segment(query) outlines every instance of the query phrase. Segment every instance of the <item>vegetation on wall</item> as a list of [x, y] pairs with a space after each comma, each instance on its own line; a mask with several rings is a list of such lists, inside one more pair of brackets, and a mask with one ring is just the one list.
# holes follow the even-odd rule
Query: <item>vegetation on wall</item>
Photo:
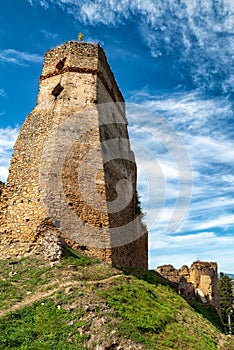
[[135, 212], [138, 216], [139, 215], [143, 216], [142, 208], [141, 206], [140, 197], [137, 191], [136, 192], [136, 201]]

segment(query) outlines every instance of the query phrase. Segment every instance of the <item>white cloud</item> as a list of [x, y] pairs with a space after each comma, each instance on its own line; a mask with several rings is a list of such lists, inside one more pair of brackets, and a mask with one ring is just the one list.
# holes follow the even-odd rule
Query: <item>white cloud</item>
[[4, 97], [5, 98], [6, 97], [6, 93], [5, 93], [4, 89], [1, 89], [0, 87], [0, 97]]
[[223, 179], [223, 181], [227, 182], [233, 185], [234, 183], [234, 175], [228, 174], [229, 175], [224, 175], [222, 179]]
[[180, 268], [183, 264], [191, 265], [193, 261], [199, 259], [203, 261], [218, 261], [219, 271], [232, 272], [234, 261], [233, 252], [234, 240], [234, 236], [218, 236], [213, 232], [200, 232], [196, 234], [191, 234], [180, 236], [163, 235], [156, 232], [150, 235], [150, 245], [151, 249], [150, 254], [150, 267], [155, 268], [159, 265], [171, 263], [177, 268]]
[[[166, 117], [178, 131], [186, 129], [189, 134], [194, 133], [205, 135], [210, 135], [210, 123], [213, 123], [213, 130], [216, 130], [222, 122], [226, 122], [227, 118], [233, 116], [232, 104], [229, 99], [224, 97], [208, 98], [198, 90], [191, 92], [179, 92], [155, 95], [144, 90], [141, 91], [132, 91], [129, 101], [137, 103], [137, 102], [141, 103], [150, 109], [159, 113]], [[217, 123], [214, 124], [214, 119]]]
[[88, 0], [84, 1], [70, 0], [29, 0], [31, 4], [37, 3], [46, 8], [51, 4], [59, 6], [77, 19], [87, 24], [95, 25], [100, 24], [116, 26], [120, 24], [124, 24], [127, 20], [135, 20], [136, 25], [141, 35], [141, 40], [145, 42], [151, 51], [152, 56], [156, 58], [163, 55], [166, 58], [172, 56], [174, 57], [169, 68], [177, 74], [183, 76], [190, 76], [194, 84], [201, 87], [205, 87], [212, 90], [222, 89], [225, 93], [233, 90], [233, 85], [234, 73], [232, 67], [232, 56], [234, 52], [234, 45], [232, 37], [233, 33], [233, 15], [234, 7], [231, 0], [218, 1], [212, 0], [207, 0], [204, 3], [199, 0], [184, 0], [176, 2], [169, 0], [159, 0], [156, 2], [152, 0], [147, 0], [143, 1], [139, 0], [134, 1], [128, 0], [102, 0], [96, 1]]
[[8, 168], [5, 166], [0, 166], [0, 180], [4, 182], [5, 182], [8, 176]]
[[178, 235], [174, 235], [158, 234], [156, 233], [151, 236], [151, 249], [167, 248], [171, 247], [171, 249], [182, 247], [193, 248], [195, 248], [195, 246], [200, 246], [204, 244], [210, 243], [211, 241], [213, 242], [216, 237], [214, 233], [212, 232], [199, 232], [201, 233], [194, 234]]
[[[175, 229], [184, 217], [188, 209], [192, 191], [193, 181], [190, 157], [179, 135], [167, 119], [148, 109], [140, 105], [127, 104], [127, 117], [129, 121], [129, 127], [131, 142], [131, 146], [135, 153], [136, 159], [141, 176], [139, 179], [139, 192], [142, 198], [142, 204], [143, 210], [147, 212], [146, 220], [147, 224], [150, 229], [163, 223], [169, 231]], [[161, 219], [164, 217], [165, 209], [170, 205], [170, 215], [167, 219], [167, 224], [165, 225], [166, 220]]]
[[14, 144], [16, 140], [19, 130], [18, 128], [14, 128], [8, 127], [6, 128], [0, 128], [0, 180], [5, 181], [6, 181], [8, 174], [8, 168], [10, 163], [10, 159], [12, 154]]
[[49, 6], [48, 2], [45, 0], [40, 0], [40, 4], [43, 8], [47, 9]]
[[[194, 161], [201, 161], [202, 158], [206, 158], [210, 162], [208, 163], [215, 162], [230, 163], [231, 165], [234, 160], [234, 156], [232, 148], [233, 146], [233, 140], [223, 140], [222, 134], [219, 141], [213, 137], [205, 136], [201, 136], [195, 135], [197, 136], [189, 135], [188, 134], [185, 136], [190, 152], [194, 153], [192, 156], [194, 159]], [[195, 150], [199, 150], [199, 154], [197, 151], [195, 155]]]
[[[222, 207], [222, 202], [219, 207], [213, 207], [207, 209], [202, 207], [202, 203], [199, 210], [197, 211], [193, 209], [193, 205], [191, 205], [189, 212], [187, 216], [183, 222], [182, 222], [180, 227], [172, 234], [188, 233], [192, 233], [203, 230], [212, 230], [216, 232], [221, 232], [224, 236], [232, 231], [233, 233], [234, 219], [232, 212], [233, 206], [228, 207]], [[162, 222], [162, 225], [156, 228], [161, 230], [162, 232], [166, 232]]]
[[41, 31], [41, 32], [44, 37], [49, 40], [54, 40], [58, 38], [58, 34], [54, 33], [51, 32], [44, 29], [42, 30]]
[[49, 5], [48, 1], [44, 0], [27, 0], [30, 5], [33, 6], [34, 3], [38, 3], [39, 5], [45, 9], [48, 9]]
[[199, 260], [204, 261], [214, 261], [218, 263], [218, 272], [233, 273], [233, 263], [234, 265], [233, 256], [233, 250], [228, 241], [226, 245], [221, 249], [217, 248], [209, 250], [203, 249], [189, 252], [189, 248], [182, 252], [178, 247], [177, 252], [173, 252], [169, 249], [156, 250], [156, 249], [149, 252], [149, 265], [151, 269], [155, 269], [157, 266], [171, 263], [174, 267], [179, 268], [185, 264], [189, 266], [195, 261], [199, 259]]
[[200, 223], [195, 226], [193, 226], [193, 230], [199, 230], [208, 229], [216, 227], [222, 227], [226, 228], [232, 226], [234, 226], [234, 215], [232, 214], [228, 215], [220, 216], [219, 217], [209, 220], [205, 221], [207, 222]]
[[218, 209], [216, 208], [220, 209], [220, 207], [233, 207], [234, 205], [234, 198], [229, 198], [228, 195], [221, 197], [218, 196], [212, 199], [208, 198], [193, 203], [193, 212], [197, 212], [196, 213], [202, 210], [208, 212], [209, 210]]
[[18, 51], [14, 49], [6, 49], [0, 51], [0, 62], [3, 62], [10, 63], [22, 66], [27, 66], [29, 62], [30, 63], [40, 63], [43, 61], [43, 57], [37, 54], [30, 54], [32, 53]]
[[[233, 225], [234, 220], [232, 212], [234, 187], [233, 168], [234, 161], [232, 129], [229, 128], [228, 120], [233, 118], [232, 106], [227, 98], [210, 99], [198, 92], [188, 93], [176, 93], [171, 95], [157, 96], [151, 95], [145, 91], [138, 92], [134, 91], [129, 101], [140, 101], [151, 110], [142, 114], [142, 107], [136, 117], [139, 125], [132, 126], [130, 117], [130, 137], [134, 142], [131, 142], [137, 161], [145, 175], [140, 177], [138, 185], [143, 207], [146, 212], [145, 219], [151, 232], [155, 228], [160, 232], [165, 232], [171, 219], [181, 225], [173, 232], [192, 232], [205, 229], [224, 230], [230, 230]], [[173, 217], [173, 209], [178, 197], [186, 198], [186, 190], [179, 196], [179, 186], [180, 180], [187, 179], [187, 168], [189, 163], [178, 173], [178, 159], [185, 158], [181, 152], [183, 148], [187, 150], [191, 162], [190, 166], [193, 176], [192, 202], [186, 201], [183, 212], [186, 216], [182, 222], [183, 215]], [[163, 118], [166, 118], [171, 127], [165, 127], [164, 145], [160, 144], [159, 134], [155, 128], [156, 124], [159, 130], [163, 130]], [[182, 213], [183, 206], [178, 205], [178, 213]], [[183, 139], [183, 146], [178, 147], [177, 142], [181, 143]], [[179, 157], [172, 157], [175, 150]], [[149, 190], [151, 182], [154, 188]], [[137, 140], [138, 147], [136, 147], [135, 140]], [[191, 188], [187, 190], [189, 195]]]

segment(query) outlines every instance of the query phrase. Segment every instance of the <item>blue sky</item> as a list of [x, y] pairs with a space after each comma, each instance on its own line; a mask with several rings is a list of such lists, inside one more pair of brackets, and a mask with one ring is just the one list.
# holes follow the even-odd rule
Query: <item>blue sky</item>
[[[234, 133], [233, 98], [234, 76], [233, 60], [234, 46], [234, 4], [232, 0], [143, 0], [100, 0], [96, 1], [62, 0], [9, 0], [2, 3], [0, 17], [0, 176], [5, 181], [14, 142], [26, 116], [34, 107], [38, 91], [38, 81], [41, 73], [44, 52], [69, 40], [76, 40], [79, 32], [83, 32], [85, 41], [100, 43], [105, 51], [114, 74], [127, 103], [130, 107], [134, 104], [143, 109], [140, 117], [129, 115], [129, 130], [138, 165], [139, 187], [143, 209], [146, 213], [145, 220], [148, 225], [150, 234], [150, 267], [154, 268], [159, 264], [171, 263], [178, 267], [184, 264], [190, 264], [197, 259], [218, 261], [220, 271], [233, 273], [234, 259], [234, 154], [233, 149]], [[178, 210], [177, 227], [172, 230], [167, 229], [176, 205]], [[188, 179], [192, 170], [192, 182]], [[180, 193], [182, 186], [185, 191]]]

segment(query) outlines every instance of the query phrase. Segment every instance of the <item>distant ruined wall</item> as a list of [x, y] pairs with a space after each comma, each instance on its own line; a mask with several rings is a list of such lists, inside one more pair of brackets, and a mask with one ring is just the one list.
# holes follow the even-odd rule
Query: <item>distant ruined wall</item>
[[[0, 200], [0, 258], [22, 256], [43, 251], [45, 242], [58, 235], [74, 248], [109, 262], [118, 267], [131, 266], [148, 268], [148, 236], [145, 227], [136, 213], [136, 167], [134, 155], [130, 148], [125, 111], [124, 100], [102, 49], [98, 44], [69, 42], [47, 52], [45, 57], [36, 106], [26, 119], [21, 129], [15, 145], [8, 178]], [[113, 203], [118, 202], [118, 194], [121, 194], [121, 201], [113, 211]], [[130, 190], [125, 181], [132, 184]]]
[[186, 298], [193, 299], [198, 298], [204, 303], [208, 303], [214, 306], [220, 314], [220, 299], [217, 267], [217, 263], [213, 262], [207, 262], [197, 261], [192, 264], [190, 268], [185, 265], [180, 269], [176, 269], [171, 265], [165, 265], [157, 267], [157, 272], [163, 276], [171, 281], [178, 283], [178, 287], [180, 294]]

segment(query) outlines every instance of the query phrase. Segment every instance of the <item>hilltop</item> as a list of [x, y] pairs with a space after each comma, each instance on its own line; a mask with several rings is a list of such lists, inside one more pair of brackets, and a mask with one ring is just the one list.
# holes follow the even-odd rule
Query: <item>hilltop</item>
[[214, 310], [207, 309], [197, 302], [190, 305], [182, 298], [168, 282], [154, 271], [136, 270], [124, 272], [112, 267], [107, 264], [68, 249], [64, 258], [54, 266], [50, 266], [47, 262], [36, 256], [27, 257], [17, 261], [13, 268], [9, 260], [1, 261], [0, 300], [0, 341], [2, 350], [13, 349], [29, 350], [58, 349], [64, 350], [77, 349], [95, 349], [100, 350], [119, 349], [183, 349], [190, 350], [234, 349], [234, 340], [221, 332], [221, 324]]

